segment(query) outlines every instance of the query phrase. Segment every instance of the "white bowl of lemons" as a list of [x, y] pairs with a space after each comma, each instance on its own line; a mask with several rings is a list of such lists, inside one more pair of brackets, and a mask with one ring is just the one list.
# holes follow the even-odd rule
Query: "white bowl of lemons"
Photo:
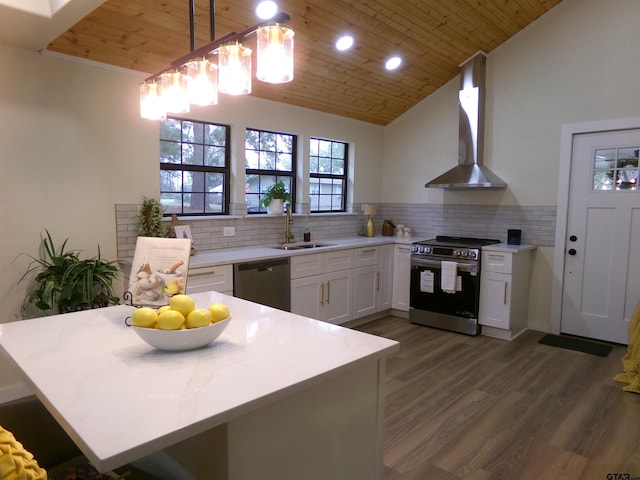
[[150, 307], [140, 307], [131, 315], [131, 326], [140, 338], [157, 349], [168, 351], [185, 351], [205, 347], [215, 340], [227, 327], [231, 319], [228, 307], [221, 303], [214, 303], [205, 308], [196, 308], [195, 303], [189, 296], [182, 294], [171, 296], [169, 305], [161, 307], [157, 310]]

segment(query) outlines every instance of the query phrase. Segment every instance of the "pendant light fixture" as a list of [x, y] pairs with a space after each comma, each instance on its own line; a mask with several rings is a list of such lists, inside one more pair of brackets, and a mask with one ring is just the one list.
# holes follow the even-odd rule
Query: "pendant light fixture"
[[278, 24], [264, 26], [257, 29], [257, 66], [256, 77], [262, 81], [276, 84], [289, 82], [293, 80], [294, 72], [294, 59], [293, 55], [294, 41], [294, 33], [292, 29]]
[[257, 33], [257, 78], [262, 81], [277, 84], [293, 81], [293, 45], [294, 30], [282, 24], [290, 21], [290, 16], [283, 12], [240, 33], [232, 32], [216, 40], [215, 35], [215, 0], [210, 0], [210, 20], [211, 42], [195, 50], [195, 38], [194, 25], [195, 9], [194, 0], [189, 0], [191, 52], [173, 62], [169, 68], [149, 77], [140, 86], [140, 107], [141, 117], [154, 120], [165, 119], [167, 113], [189, 113], [191, 104], [202, 106], [218, 104], [218, 92], [233, 95], [249, 94], [252, 90], [251, 70], [252, 66], [252, 49], [240, 43], [253, 34]]
[[251, 58], [253, 50], [236, 42], [221, 46], [218, 50], [219, 82], [218, 88], [221, 93], [232, 95], [242, 95], [251, 93], [252, 87], [252, 81], [251, 76], [252, 65]]

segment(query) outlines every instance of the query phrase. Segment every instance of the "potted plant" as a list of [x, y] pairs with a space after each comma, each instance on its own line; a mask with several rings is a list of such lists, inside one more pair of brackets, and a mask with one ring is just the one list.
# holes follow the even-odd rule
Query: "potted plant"
[[138, 220], [139, 226], [138, 235], [148, 237], [165, 237], [165, 231], [162, 224], [163, 212], [163, 208], [159, 200], [143, 196], [142, 204], [138, 213]]
[[284, 210], [283, 207], [283, 203], [290, 202], [291, 198], [283, 182], [280, 181], [268, 187], [263, 196], [262, 200], [262, 204], [266, 207], [269, 214], [282, 214]]
[[119, 298], [113, 295], [112, 282], [118, 276], [119, 270], [116, 262], [102, 259], [99, 245], [97, 256], [86, 259], [80, 259], [78, 251], [66, 250], [67, 238], [57, 250], [50, 234], [47, 230], [46, 235], [42, 242], [44, 251], [41, 258], [30, 257], [32, 261], [20, 281], [32, 273], [37, 272], [33, 289], [27, 295], [23, 303], [23, 312], [29, 304], [43, 312], [64, 313], [119, 304]]

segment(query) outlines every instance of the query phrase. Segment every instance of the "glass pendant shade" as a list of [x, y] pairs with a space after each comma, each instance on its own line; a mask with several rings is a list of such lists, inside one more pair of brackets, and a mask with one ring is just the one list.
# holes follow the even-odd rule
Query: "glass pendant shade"
[[190, 106], [188, 94], [188, 78], [183, 74], [176, 71], [162, 73], [159, 78], [160, 94], [164, 108], [167, 112], [176, 113], [186, 113], [190, 111]]
[[217, 65], [214, 64], [203, 58], [203, 59], [188, 62], [185, 66], [186, 74], [188, 78], [188, 90], [189, 102], [194, 105], [205, 106], [218, 104], [218, 91], [217, 87], [218, 79]]
[[140, 114], [142, 118], [153, 120], [166, 119], [166, 112], [164, 109], [159, 93], [159, 85], [155, 82], [147, 82], [140, 84]]
[[262, 81], [275, 84], [282, 83], [286, 83], [292, 81], [294, 76], [294, 31], [286, 26], [276, 25], [267, 25], [257, 29], [257, 68], [256, 77]]
[[218, 76], [219, 80], [218, 87], [219, 92], [231, 95], [239, 95], [250, 94], [252, 89], [251, 78], [251, 61], [252, 49], [237, 43], [221, 46], [218, 50]]

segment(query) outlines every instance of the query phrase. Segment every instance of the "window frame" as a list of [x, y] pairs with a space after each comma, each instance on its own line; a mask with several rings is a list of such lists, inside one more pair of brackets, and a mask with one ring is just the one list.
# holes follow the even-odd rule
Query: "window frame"
[[[258, 215], [267, 214], [266, 208], [262, 206], [262, 201], [264, 190], [260, 181], [260, 177], [275, 177], [276, 183], [283, 178], [289, 178], [289, 186], [288, 191], [291, 198], [290, 206], [295, 213], [298, 154], [298, 135], [286, 132], [262, 129], [251, 127], [246, 127], [245, 130], [244, 166], [245, 170], [245, 201], [247, 205], [247, 215]], [[247, 137], [249, 132], [258, 132], [259, 135], [263, 134], [280, 135], [291, 137], [291, 171], [274, 169], [252, 168], [247, 168]], [[258, 192], [258, 211], [248, 211], [249, 203], [247, 200], [247, 194], [255, 195], [255, 192], [246, 192], [247, 178], [251, 175], [255, 175], [259, 177]], [[276, 151], [257, 149], [259, 150], [250, 149], [259, 153], [261, 152], [269, 152], [278, 155], [279, 151], [276, 147]], [[280, 152], [284, 154], [290, 152]]]
[[[310, 214], [317, 214], [343, 213], [347, 211], [348, 166], [349, 164], [349, 142], [324, 138], [315, 136], [309, 137], [309, 198]], [[331, 142], [332, 146], [331, 150], [333, 153], [333, 144], [340, 144], [344, 146], [344, 158], [340, 159], [344, 162], [343, 174], [323, 173], [312, 173], [311, 165], [314, 158], [322, 158], [318, 156], [311, 155], [311, 141]], [[323, 179], [340, 180], [342, 183], [342, 200], [339, 209], [332, 208], [328, 210], [315, 210], [311, 207], [314, 203], [312, 200], [314, 196], [320, 197], [320, 193], [316, 194], [312, 194], [311, 190], [312, 186], [312, 179]], [[330, 158], [332, 161], [337, 158], [332, 154]], [[329, 196], [333, 197], [336, 195], [332, 193]], [[318, 197], [318, 205], [320, 205], [320, 200]]]
[[[161, 177], [163, 171], [169, 171], [223, 174], [223, 183], [222, 208], [221, 212], [206, 211], [206, 194], [211, 192], [185, 192], [183, 183], [180, 192], [162, 191], [162, 181], [160, 177], [160, 194], [161, 204], [163, 194], [180, 194], [182, 201], [177, 212], [172, 208], [168, 213], [165, 208], [164, 218], [172, 215], [189, 216], [221, 216], [230, 214], [231, 172], [231, 126], [226, 124], [176, 117], [167, 117], [167, 120], [180, 122], [180, 140], [163, 139], [159, 131], [159, 146], [164, 142], [172, 142], [179, 145], [180, 153], [180, 163], [168, 163], [162, 162], [162, 157], [159, 158]], [[209, 126], [221, 127], [225, 128], [224, 161], [224, 166], [211, 166], [199, 165], [184, 164], [183, 159], [184, 145], [195, 145], [203, 147], [203, 156], [206, 146], [222, 146], [205, 143], [204, 137], [201, 143], [184, 140], [184, 126], [185, 122], [203, 125], [203, 129]], [[203, 212], [185, 211], [184, 194], [202, 193], [204, 198]]]

